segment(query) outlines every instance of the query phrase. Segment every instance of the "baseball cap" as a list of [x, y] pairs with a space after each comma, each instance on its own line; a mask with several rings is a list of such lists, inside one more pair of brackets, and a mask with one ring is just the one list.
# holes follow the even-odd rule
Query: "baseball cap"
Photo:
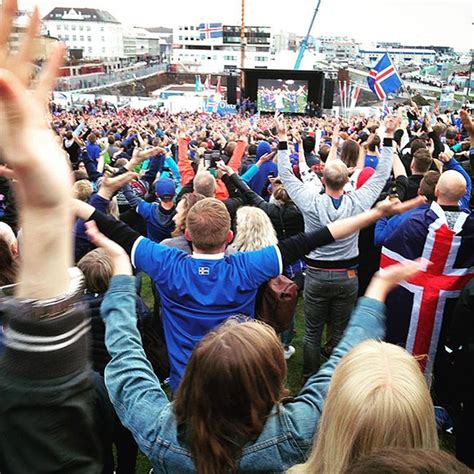
[[156, 182], [155, 187], [155, 191], [158, 197], [171, 196], [175, 196], [176, 192], [175, 184], [173, 180], [169, 178], [161, 178]]

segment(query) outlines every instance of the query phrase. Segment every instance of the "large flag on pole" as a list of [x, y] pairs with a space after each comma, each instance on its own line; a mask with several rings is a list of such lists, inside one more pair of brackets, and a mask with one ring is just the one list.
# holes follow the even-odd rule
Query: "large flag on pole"
[[202, 86], [201, 79], [200, 75], [196, 75], [195, 88], [195, 92], [200, 92], [202, 90]]
[[464, 287], [474, 276], [474, 215], [466, 212], [459, 213], [456, 222], [448, 227], [446, 214], [437, 203], [433, 203], [430, 208], [416, 212], [402, 223], [392, 235], [386, 240], [382, 249], [381, 268], [397, 263], [422, 257], [430, 261], [432, 265], [426, 265], [415, 277], [401, 283], [387, 298], [387, 328], [386, 341], [403, 346], [415, 356], [421, 356], [420, 365], [427, 379], [430, 380], [439, 343], [444, 343], [443, 338], [445, 324], [449, 324], [450, 316], [456, 301]]
[[370, 88], [377, 96], [381, 100], [387, 97], [388, 94], [397, 90], [402, 86], [402, 82], [388, 54], [385, 53], [376, 65], [369, 73], [367, 80]]

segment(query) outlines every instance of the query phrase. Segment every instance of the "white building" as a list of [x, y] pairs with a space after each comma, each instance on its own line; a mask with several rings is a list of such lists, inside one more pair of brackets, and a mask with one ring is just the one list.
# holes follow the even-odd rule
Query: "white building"
[[345, 61], [355, 60], [359, 53], [360, 43], [356, 42], [353, 38], [345, 37], [319, 37], [315, 39], [315, 47], [317, 51], [324, 54], [327, 59], [335, 59]]
[[[217, 24], [212, 24], [219, 32], [219, 37], [209, 38], [209, 34], [205, 34], [203, 28], [197, 25], [182, 25], [175, 28], [173, 32], [173, 40], [172, 63], [182, 65], [187, 72], [219, 73], [240, 68], [240, 58], [241, 54], [240, 35], [241, 30], [240, 26], [236, 26]], [[271, 27], [257, 26], [247, 26], [245, 30], [246, 49], [244, 68], [260, 68], [265, 69], [269, 67], [271, 52]]]
[[[166, 53], [167, 52], [171, 42], [171, 29], [168, 30], [164, 28], [152, 28], [131, 27], [127, 28], [124, 28], [123, 35], [124, 57], [131, 59], [136, 59], [155, 58]], [[167, 30], [168, 34], [165, 32], [159, 30]]]
[[76, 8], [56, 7], [48, 14], [43, 19], [44, 22], [50, 34], [62, 40], [66, 45], [70, 49], [82, 50], [84, 58], [92, 59], [116, 59], [124, 57], [124, 50], [122, 26], [111, 14], [103, 10], [87, 8]]
[[363, 63], [368, 67], [373, 67], [384, 53], [388, 53], [394, 64], [398, 66], [407, 66], [414, 65], [419, 66], [431, 64], [434, 64], [436, 60], [436, 52], [431, 49], [390, 48], [370, 48], [368, 49], [361, 49], [359, 53]]

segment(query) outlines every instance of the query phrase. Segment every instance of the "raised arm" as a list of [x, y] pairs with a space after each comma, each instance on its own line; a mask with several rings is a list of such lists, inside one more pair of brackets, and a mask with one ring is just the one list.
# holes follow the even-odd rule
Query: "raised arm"
[[300, 209], [303, 213], [309, 210], [313, 205], [312, 200], [319, 195], [318, 190], [305, 187], [304, 185], [294, 174], [291, 165], [289, 157], [286, 128], [283, 120], [276, 114], [275, 123], [279, 137], [278, 166], [278, 173], [289, 195], [293, 201]]
[[73, 261], [72, 243], [72, 214], [70, 204], [72, 181], [66, 156], [48, 125], [46, 115], [47, 106], [64, 54], [64, 45], [59, 45], [54, 49], [33, 90], [29, 90], [37, 44], [35, 40], [40, 30], [40, 17], [37, 8], [33, 13], [18, 54], [9, 56], [7, 44], [16, 11], [16, 0], [4, 0], [0, 16], [0, 142], [3, 160], [16, 175], [18, 204], [22, 223], [22, 246], [19, 283], [15, 290], [15, 296], [2, 301], [4, 351], [1, 356], [0, 387], [0, 424], [6, 436], [0, 436], [1, 472], [35, 472], [42, 468], [52, 472], [101, 472], [103, 467], [93, 403], [94, 394], [88, 365], [87, 338], [89, 324], [84, 307], [78, 303], [83, 287], [82, 275], [69, 271]]
[[136, 287], [129, 258], [122, 248], [101, 234], [93, 222], [88, 224], [88, 234], [92, 242], [103, 250], [110, 257], [113, 267], [113, 277], [101, 307], [101, 316], [105, 324], [105, 343], [111, 359], [105, 370], [105, 381], [113, 405], [122, 424], [131, 431], [140, 448], [146, 455], [150, 455], [152, 447], [148, 439], [155, 439], [159, 426], [158, 419], [160, 411], [168, 404], [168, 400], [145, 354], [136, 322]]
[[400, 282], [414, 276], [421, 268], [421, 262], [407, 262], [389, 267], [382, 272], [376, 273], [369, 284], [364, 297], [360, 298], [352, 314], [347, 328], [342, 339], [333, 351], [329, 360], [320, 369], [316, 374], [310, 377], [298, 395], [288, 403], [284, 405], [286, 413], [295, 431], [304, 440], [314, 438], [329, 386], [335, 369], [340, 359], [359, 343], [369, 339], [384, 339], [386, 330], [385, 319], [385, 301], [388, 294]]

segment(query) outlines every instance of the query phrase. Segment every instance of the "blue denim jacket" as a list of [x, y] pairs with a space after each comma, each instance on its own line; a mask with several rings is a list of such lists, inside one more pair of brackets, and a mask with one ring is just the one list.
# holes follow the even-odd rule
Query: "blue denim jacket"
[[[114, 277], [101, 307], [101, 314], [106, 326], [106, 346], [112, 358], [105, 370], [105, 379], [110, 398], [121, 421], [132, 433], [139, 447], [152, 463], [155, 473], [187, 473], [196, 472], [190, 451], [178, 431], [173, 408], [145, 356], [136, 322], [134, 277], [120, 275]], [[273, 407], [262, 432], [257, 440], [244, 446], [240, 462], [239, 472], [284, 472], [292, 466], [305, 461], [311, 447], [332, 375], [339, 360], [354, 346], [367, 339], [382, 339], [385, 334], [384, 303], [368, 298], [360, 298], [344, 336], [327, 363], [322, 366], [319, 372], [311, 377], [298, 395]]]

